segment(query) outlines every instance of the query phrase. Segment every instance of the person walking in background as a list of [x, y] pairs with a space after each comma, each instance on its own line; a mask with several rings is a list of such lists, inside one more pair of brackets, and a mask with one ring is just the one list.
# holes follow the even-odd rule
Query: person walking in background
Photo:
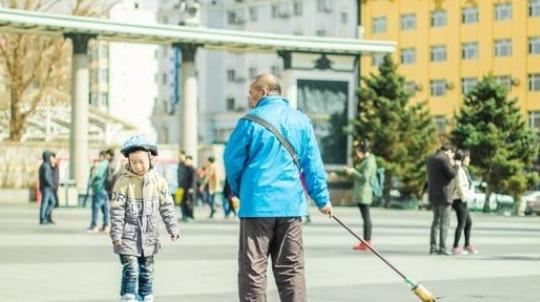
[[[468, 201], [472, 200], [474, 192], [472, 184], [472, 179], [468, 170], [468, 167], [470, 163], [470, 155], [468, 151], [458, 150], [454, 156], [454, 159], [458, 167], [457, 175], [454, 180], [454, 184], [453, 201], [452, 206], [456, 213], [457, 219], [457, 224], [455, 232], [453, 248], [452, 252], [454, 255], [479, 254], [470, 243], [472, 220], [467, 205]], [[460, 238], [462, 233], [464, 233], [465, 241], [463, 249], [459, 247]]]
[[[54, 190], [55, 202], [55, 207], [56, 209], [59, 205], [59, 201], [58, 192], [60, 184], [60, 177], [59, 160], [55, 153], [52, 153], [52, 162], [54, 170], [54, 176], [55, 186]], [[52, 221], [52, 217], [48, 217], [48, 221]]]
[[204, 180], [206, 167], [202, 166], [198, 168], [195, 168], [196, 174], [196, 187], [194, 201], [194, 206], [196, 207], [200, 205], [204, 205], [205, 201], [204, 200], [204, 190], [201, 190], [202, 185]]
[[105, 188], [107, 192], [109, 200], [111, 199], [112, 195], [113, 188], [116, 181], [120, 175], [120, 170], [121, 168], [119, 162], [116, 158], [114, 149], [110, 148], [105, 151], [106, 158], [108, 161], [107, 171], [106, 175]]
[[223, 209], [225, 218], [229, 217], [232, 212], [235, 218], [236, 216], [237, 218], [237, 210], [239, 206], [239, 201], [238, 197], [234, 195], [231, 189], [229, 184], [226, 180], [226, 176], [223, 188]]
[[218, 177], [217, 170], [215, 164], [215, 159], [213, 156], [209, 156], [205, 165], [203, 180], [199, 189], [203, 195], [203, 202], [209, 205], [210, 211], [209, 218], [213, 218], [215, 213], [215, 195], [217, 191], [218, 185]]
[[39, 222], [41, 225], [50, 224], [54, 224], [54, 221], [52, 219], [52, 213], [56, 203], [56, 198], [54, 192], [56, 187], [54, 171], [54, 164], [55, 162], [54, 153], [49, 151], [44, 151], [42, 154], [43, 161], [39, 169], [39, 185], [41, 196], [41, 200], [39, 216]]
[[182, 218], [183, 221], [188, 222], [194, 219], [194, 196], [197, 184], [196, 183], [196, 172], [193, 166], [193, 159], [191, 155], [187, 155], [184, 162], [185, 164], [185, 168], [184, 173], [185, 177], [183, 181], [182, 188], [183, 191], [181, 204]]
[[428, 193], [429, 202], [432, 206], [433, 214], [433, 220], [430, 235], [430, 254], [451, 255], [451, 253], [446, 247], [446, 242], [449, 225], [450, 207], [453, 200], [453, 180], [457, 173], [457, 169], [454, 165], [453, 158], [454, 154], [450, 146], [444, 145], [433, 155], [427, 161]]
[[[100, 151], [99, 160], [96, 166], [94, 175], [91, 181], [91, 187], [93, 192], [92, 199], [91, 224], [87, 231], [89, 233], [97, 233], [98, 231], [109, 233], [109, 200], [105, 185], [109, 163], [107, 159], [107, 151]], [[97, 226], [98, 214], [101, 211], [103, 215], [103, 221], [102, 228], [98, 230]]]
[[[354, 202], [356, 202], [360, 210], [363, 221], [363, 231], [364, 239], [368, 244], [372, 245], [371, 241], [372, 235], [372, 224], [370, 216], [370, 206], [373, 200], [373, 192], [372, 183], [376, 175], [377, 167], [375, 157], [370, 151], [370, 146], [368, 141], [364, 140], [357, 145], [355, 149], [356, 163], [354, 168], [347, 168], [346, 172], [354, 177], [354, 184], [352, 196]], [[368, 249], [366, 243], [360, 242], [353, 246], [353, 249], [363, 251]]]
[[[181, 207], [181, 212], [185, 208], [181, 206], [184, 199], [184, 196], [186, 193], [184, 189], [186, 186], [186, 172], [187, 168], [186, 163], [186, 154], [184, 150], [181, 150], [178, 156], [177, 177], [177, 188], [175, 194], [175, 204]], [[181, 216], [186, 217], [186, 215], [183, 211]]]
[[270, 74], [261, 74], [250, 84], [249, 95], [250, 115], [272, 124], [289, 143], [299, 157], [297, 162], [278, 139], [275, 133], [259, 123], [245, 118], [238, 122], [225, 149], [224, 160], [227, 178], [233, 194], [240, 197], [241, 204], [239, 209], [240, 225], [238, 261], [239, 269], [238, 275], [239, 301], [260, 302], [266, 301], [266, 277], [268, 259], [272, 258], [272, 268], [281, 302], [307, 302], [304, 269], [304, 261], [301, 217], [307, 215], [306, 197], [301, 182], [301, 170], [304, 176], [308, 193], [322, 213], [329, 215], [333, 214], [326, 182], [326, 175], [312, 125], [308, 117], [299, 111], [290, 107], [288, 100], [281, 96], [281, 88], [276, 77]]

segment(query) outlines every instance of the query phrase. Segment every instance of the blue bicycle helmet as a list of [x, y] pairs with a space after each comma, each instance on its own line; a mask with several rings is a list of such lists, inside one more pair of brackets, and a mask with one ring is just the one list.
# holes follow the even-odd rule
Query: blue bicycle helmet
[[144, 150], [150, 152], [154, 156], [158, 155], [157, 145], [153, 141], [146, 137], [141, 135], [136, 135], [127, 139], [121, 148], [120, 152], [127, 158], [131, 152], [138, 150]]

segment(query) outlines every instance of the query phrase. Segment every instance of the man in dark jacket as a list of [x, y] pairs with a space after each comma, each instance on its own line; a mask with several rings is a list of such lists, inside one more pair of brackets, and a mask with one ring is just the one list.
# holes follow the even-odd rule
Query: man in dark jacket
[[52, 216], [52, 212], [56, 203], [54, 191], [56, 187], [56, 184], [54, 170], [54, 153], [48, 151], [44, 151], [42, 155], [43, 161], [39, 169], [39, 185], [42, 198], [40, 207], [39, 220], [41, 225], [48, 224], [53, 224]]
[[181, 206], [182, 214], [183, 215], [182, 220], [188, 222], [194, 218], [193, 214], [194, 204], [194, 197], [196, 186], [196, 180], [195, 169], [193, 166], [193, 161], [192, 156], [189, 155], [185, 157], [184, 165], [185, 165], [183, 184], [182, 185], [183, 193]]
[[[428, 195], [429, 201], [433, 209], [433, 222], [431, 227], [430, 242], [430, 254], [452, 255], [446, 247], [446, 241], [449, 224], [449, 219], [453, 195], [453, 186], [452, 181], [457, 173], [457, 169], [454, 165], [453, 160], [453, 152], [449, 146], [442, 146], [437, 152], [428, 159], [427, 164], [428, 188]], [[437, 245], [437, 238], [439, 241]]]

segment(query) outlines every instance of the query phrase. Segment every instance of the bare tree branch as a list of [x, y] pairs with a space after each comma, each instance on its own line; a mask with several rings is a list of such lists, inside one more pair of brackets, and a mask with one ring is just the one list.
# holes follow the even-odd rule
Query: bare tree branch
[[21, 118], [25, 119], [36, 110], [38, 104], [42, 101], [45, 91], [52, 79], [51, 74], [53, 70], [53, 66], [57, 64], [61, 57], [61, 51], [57, 51], [48, 63], [47, 70], [44, 79], [40, 84], [38, 92], [34, 97], [31, 102], [30, 108], [25, 112], [21, 114]]
[[61, 0], [54, 0], [56, 1], [52, 1], [43, 8], [42, 11], [48, 12], [46, 11], [48, 11], [58, 4], [59, 2], [60, 4]]
[[[69, 99], [69, 79], [70, 69], [67, 43], [60, 38], [53, 38], [32, 34], [18, 34], [6, 33], [0, 35], [0, 71], [5, 75], [7, 96], [1, 100], [6, 100], [10, 115], [9, 128], [11, 140], [20, 141], [24, 134], [26, 121], [49, 96], [54, 96], [54, 101], [65, 102]], [[104, 0], [70, 0], [72, 7], [71, 14], [82, 16], [102, 16], [120, 1]], [[61, 6], [58, 4], [68, 0], [0, 0], [8, 8], [47, 11]]]

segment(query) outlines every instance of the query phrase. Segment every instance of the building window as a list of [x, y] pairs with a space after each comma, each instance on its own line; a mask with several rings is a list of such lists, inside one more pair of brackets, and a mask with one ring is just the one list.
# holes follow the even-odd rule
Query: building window
[[109, 70], [107, 69], [101, 69], [101, 81], [106, 82], [108, 82], [109, 78]]
[[254, 22], [257, 21], [257, 7], [250, 7], [248, 11], [249, 11], [249, 13], [250, 21]]
[[416, 60], [416, 56], [415, 49], [413, 48], [406, 48], [401, 50], [401, 64], [414, 64]]
[[529, 16], [532, 17], [536, 17], [540, 16], [540, 0], [529, 0]]
[[512, 40], [510, 39], [504, 39], [500, 40], [495, 40], [495, 49], [494, 49], [496, 58], [497, 57], [504, 57], [511, 56], [512, 54]]
[[234, 69], [228, 69], [227, 72], [227, 80], [230, 82], [234, 82], [236, 79], [236, 73]]
[[167, 83], [167, 75], [168, 74], [164, 73], [162, 75], [162, 85], [166, 85]]
[[510, 75], [501, 75], [499, 76], [495, 76], [494, 78], [496, 83], [499, 85], [504, 87], [508, 90], [510, 90], [512, 82], [512, 79]]
[[497, 3], [499, 4], [495, 4], [495, 20], [499, 21], [508, 20], [512, 19], [512, 4], [510, 3]]
[[102, 58], [108, 58], [109, 52], [109, 50], [108, 45], [101, 45], [99, 49], [99, 57]]
[[446, 129], [447, 121], [445, 116], [435, 116], [433, 119], [434, 122], [437, 128], [439, 134], [446, 134]]
[[250, 79], [254, 79], [257, 75], [257, 68], [255, 67], [250, 67], [249, 70], [249, 75]]
[[415, 95], [416, 93], [416, 83], [413, 81], [409, 81], [411, 82], [407, 82], [404, 84], [404, 88], [406, 92], [412, 95]]
[[528, 48], [529, 50], [529, 54], [536, 54], [534, 55], [540, 54], [540, 37], [530, 37], [529, 40], [529, 44]]
[[447, 12], [444, 10], [436, 10], [431, 12], [431, 27], [443, 27], [447, 25]]
[[384, 16], [380, 17], [374, 17], [372, 21], [372, 32], [375, 33], [383, 33], [387, 31], [387, 18]]
[[323, 30], [317, 30], [316, 32], [316, 36], [326, 36], [326, 30], [322, 29]]
[[343, 25], [347, 25], [348, 21], [348, 13], [346, 12], [341, 12], [341, 24]]
[[228, 14], [228, 23], [230, 24], [234, 24], [236, 20], [236, 15], [234, 11], [229, 11]]
[[439, 62], [446, 61], [446, 46], [444, 45], [436, 45], [431, 47], [431, 62]]
[[477, 42], [470, 42], [466, 43], [462, 43], [462, 51], [461, 55], [463, 60], [471, 60], [476, 59], [478, 58], [479, 50], [479, 46]]
[[478, 81], [476, 78], [463, 78], [461, 82], [462, 82], [462, 91], [463, 95], [467, 95], [469, 92], [473, 90], [476, 85], [477, 85]]
[[462, 23], [465, 24], [469, 24], [478, 23], [479, 21], [479, 14], [478, 7], [474, 6], [469, 6], [471, 7], [467, 7], [463, 8], [462, 13]]
[[278, 16], [278, 6], [276, 5], [272, 5], [271, 8], [271, 15], [273, 19], [277, 18]]
[[372, 55], [372, 66], [377, 67], [384, 61], [384, 56], [386, 55], [377, 53]]
[[536, 130], [538, 133], [540, 130], [540, 111], [529, 111], [528, 122], [530, 128]]
[[332, 12], [332, 3], [335, 1], [331, 0], [317, 0], [317, 12], [322, 13], [328, 13]]
[[538, 74], [529, 74], [528, 78], [529, 82], [529, 91], [540, 91], [540, 73]]
[[415, 14], [406, 14], [401, 16], [401, 30], [406, 31], [414, 30], [416, 27], [416, 18]]
[[430, 90], [431, 96], [436, 96], [434, 97], [443, 96], [446, 94], [446, 81], [444, 80], [431, 80], [430, 83]]
[[226, 101], [226, 110], [229, 111], [234, 111], [235, 109], [235, 99], [233, 98], [227, 98]]
[[93, 69], [92, 72], [92, 77], [93, 81], [95, 84], [99, 84], [100, 79], [99, 78], [100, 74], [99, 73], [99, 69]]
[[99, 104], [101, 106], [108, 106], [108, 93], [106, 92], [102, 92], [101, 94], [100, 92], [100, 96], [99, 99], [100, 97]]
[[276, 76], [279, 76], [280, 72], [279, 66], [274, 65], [272, 66], [271, 67], [271, 73]]
[[303, 5], [301, 1], [294, 1], [293, 6], [293, 11], [295, 16], [301, 16], [302, 14], [303, 9]]
[[167, 58], [168, 56], [169, 49], [168, 46], [164, 46], [162, 50], [163, 50], [162, 54], [163, 58]]

